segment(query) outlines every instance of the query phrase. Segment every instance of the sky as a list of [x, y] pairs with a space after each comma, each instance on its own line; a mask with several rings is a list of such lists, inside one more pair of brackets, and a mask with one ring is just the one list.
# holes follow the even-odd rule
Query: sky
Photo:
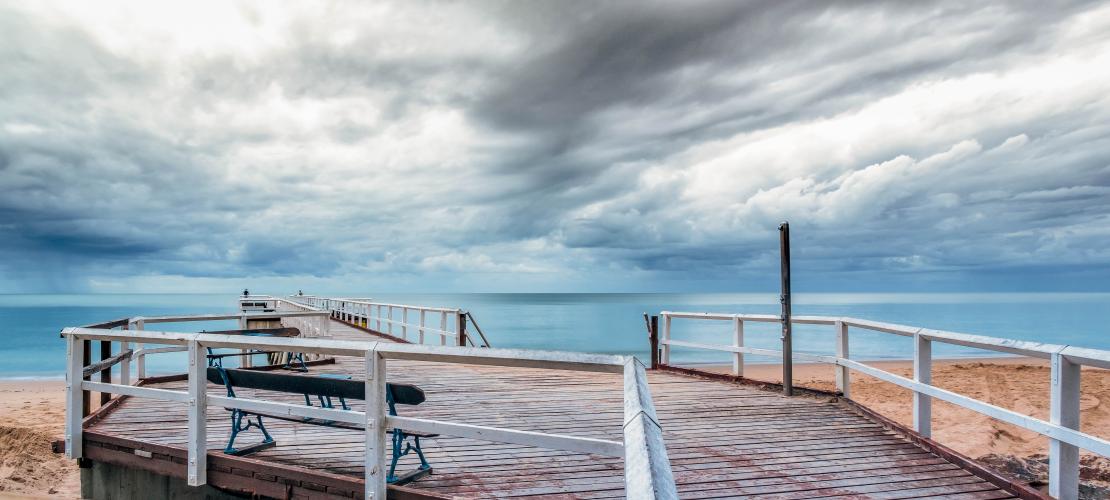
[[795, 291], [1110, 291], [1110, 4], [1103, 2], [713, 2], [405, 2], [0, 2], [0, 293], [269, 291], [344, 292], [693, 292], [777, 290], [779, 222], [790, 221]]

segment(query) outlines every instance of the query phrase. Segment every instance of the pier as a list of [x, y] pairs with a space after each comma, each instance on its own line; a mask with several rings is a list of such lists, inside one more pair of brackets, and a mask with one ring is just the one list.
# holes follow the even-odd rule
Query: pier
[[[63, 330], [69, 348], [66, 453], [82, 461], [84, 487], [96, 498], [137, 498], [151, 494], [251, 495], [278, 498], [439, 498], [518, 497], [583, 498], [726, 498], [756, 496], [778, 498], [1043, 498], [1042, 493], [980, 465], [929, 438], [929, 398], [947, 400], [1047, 435], [1053, 442], [1054, 495], [1074, 499], [1079, 447], [1105, 454], [1107, 441], [1077, 431], [1078, 365], [1110, 366], [1108, 353], [939, 332], [845, 318], [795, 317], [794, 322], [832, 325], [843, 349], [829, 356], [794, 354], [795, 359], [831, 363], [838, 368], [839, 395], [799, 389], [789, 398], [774, 386], [743, 379], [744, 354], [775, 355], [743, 344], [745, 321], [774, 321], [774, 316], [663, 312], [646, 336], [653, 344], [653, 359], [648, 368], [632, 357], [497, 349], [481, 336], [473, 317], [460, 310], [376, 303], [369, 299], [250, 297], [252, 303], [267, 301], [272, 307], [220, 316], [246, 327], [265, 315], [304, 332], [303, 338], [269, 338], [154, 330], [153, 324], [214, 319], [210, 316], [131, 318]], [[1052, 357], [1054, 370], [1053, 422], [1046, 422], [955, 395], [928, 385], [929, 343], [936, 340]], [[248, 389], [226, 398], [222, 386], [204, 381], [205, 348], [306, 352], [310, 375], [329, 374], [366, 382], [367, 401], [353, 401], [349, 410], [308, 407], [301, 395]], [[849, 326], [917, 338], [919, 370], [914, 380], [900, 378], [848, 359]], [[879, 377], [915, 391], [915, 429], [906, 428], [851, 401], [847, 389], [851, 369]], [[383, 432], [390, 427], [437, 434], [422, 445], [433, 472], [403, 486], [385, 485], [384, 469], [389, 448]], [[224, 454], [232, 406], [294, 417], [265, 422], [277, 445], [246, 456]], [[672, 347], [711, 349], [733, 353], [734, 374], [716, 375], [670, 365]], [[675, 339], [675, 320], [732, 322], [735, 335], [722, 345], [696, 344]], [[390, 416], [381, 407], [385, 382], [420, 386], [428, 400]], [[170, 352], [189, 353], [186, 374], [146, 377], [144, 357]], [[116, 373], [93, 381], [92, 346], [101, 345], [100, 373]], [[102, 392], [103, 407], [89, 411], [90, 392]], [[356, 428], [310, 424], [297, 418], [347, 423]], [[397, 469], [413, 470], [420, 462], [406, 455]], [[276, 366], [253, 366], [257, 370], [276, 370]]]

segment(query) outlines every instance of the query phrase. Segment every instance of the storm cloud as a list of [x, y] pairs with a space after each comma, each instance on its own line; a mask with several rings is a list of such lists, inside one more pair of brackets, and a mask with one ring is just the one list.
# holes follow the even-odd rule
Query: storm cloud
[[191, 291], [253, 286], [345, 291], [760, 290], [775, 287], [778, 222], [791, 220], [797, 280], [808, 290], [1099, 289], [1110, 273], [1110, 6], [1096, 2], [694, 2], [411, 2], [271, 4], [263, 3], [0, 3], [0, 291]]

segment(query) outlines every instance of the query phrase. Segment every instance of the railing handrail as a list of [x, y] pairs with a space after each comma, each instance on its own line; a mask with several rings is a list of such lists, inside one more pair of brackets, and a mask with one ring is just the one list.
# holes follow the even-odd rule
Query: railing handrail
[[130, 323], [134, 323], [140, 320], [148, 324], [157, 323], [168, 323], [223, 320], [230, 320], [244, 318], [248, 319], [257, 318], [288, 317], [311, 317], [328, 316], [328, 311], [277, 311], [273, 312], [232, 312], [221, 314], [209, 314], [166, 316], [137, 316], [130, 318]]
[[[1065, 345], [1044, 343], [954, 332], [846, 317], [820, 316], [794, 316], [791, 323], [829, 325], [836, 327], [836, 355], [822, 355], [794, 352], [791, 359], [837, 365], [836, 384], [839, 391], [849, 399], [849, 370], [854, 370], [913, 391], [914, 430], [928, 438], [931, 434], [931, 399], [936, 398], [1043, 435], [1050, 439], [1049, 482], [1050, 494], [1059, 498], [1075, 498], [1078, 493], [1078, 449], [1082, 448], [1105, 457], [1110, 457], [1110, 441], [1079, 430], [1080, 401], [1079, 396], [1081, 366], [1110, 369], [1110, 351]], [[937, 342], [1051, 360], [1051, 399], [1050, 418], [1046, 421], [946, 390], [932, 385], [932, 342]], [[743, 354], [783, 357], [783, 351], [743, 346], [744, 322], [782, 322], [781, 318], [773, 315], [684, 312], [662, 311], [663, 332], [658, 341], [661, 347], [661, 362], [668, 365], [671, 346], [731, 352], [735, 355], [734, 368], [737, 375], [743, 374]], [[914, 338], [913, 378], [903, 377], [848, 358], [848, 327]], [[671, 339], [671, 323], [673, 319], [732, 321], [735, 325], [732, 345], [710, 344]]]
[[[459, 308], [452, 308], [382, 302], [376, 302], [371, 299], [361, 299], [292, 295], [287, 299], [295, 304], [302, 304], [306, 307], [314, 306], [330, 311], [336, 319], [361, 327], [370, 328], [372, 323], [374, 330], [391, 336], [395, 335], [395, 327], [400, 327], [399, 335], [402, 340], [424, 343], [425, 334], [440, 335], [440, 345], [447, 345], [447, 337], [453, 337], [456, 345], [477, 344], [466, 332], [467, 318], [472, 322], [482, 341], [482, 347], [491, 347], [488, 340], [469, 312]], [[428, 313], [440, 316], [439, 328], [430, 325], [426, 322]], [[408, 313], [415, 313], [419, 318], [418, 322], [410, 322]], [[408, 338], [410, 329], [418, 334], [415, 339]], [[394, 319], [394, 313], [399, 309], [402, 317]], [[448, 323], [453, 323], [453, 329], [448, 330]], [[449, 316], [453, 316], [454, 320], [448, 321]]]
[[[189, 426], [187, 476], [189, 485], [201, 485], [206, 483], [206, 415], [208, 406], [279, 412], [286, 415], [325, 419], [364, 425], [367, 433], [366, 498], [385, 498], [385, 482], [382, 459], [385, 451], [384, 429], [393, 427], [418, 432], [431, 430], [440, 434], [611, 456], [624, 456], [626, 489], [630, 498], [678, 498], [642, 363], [633, 357], [571, 352], [434, 346], [385, 342], [310, 338], [258, 337], [220, 334], [145, 330], [120, 330], [74, 327], [61, 330], [67, 341], [67, 393], [66, 454], [73, 459], [82, 457], [81, 414], [73, 411], [83, 391], [90, 390], [187, 403], [189, 407]], [[624, 398], [623, 442], [617, 441], [387, 415], [384, 406], [385, 364], [392, 359], [623, 374]], [[205, 347], [276, 350], [360, 357], [366, 358], [367, 411], [337, 410], [245, 398], [233, 398], [207, 394]], [[188, 392], [81, 380], [84, 341], [99, 341], [186, 346], [189, 352]]]
[[[1034, 342], [933, 329], [860, 319], [851, 317], [813, 316], [794, 316], [791, 322], [797, 324], [809, 324], [832, 325], [839, 323], [867, 330], [909, 337], [920, 335], [932, 340], [964, 346], [1045, 359], [1049, 359], [1055, 354], [1063, 351], [1065, 356], [1083, 359], [1081, 364], [1110, 369], [1110, 351], [1066, 345]], [[745, 314], [699, 313], [662, 311], [660, 316], [682, 319], [738, 320], [758, 322], [780, 322], [780, 317], [775, 315]]]

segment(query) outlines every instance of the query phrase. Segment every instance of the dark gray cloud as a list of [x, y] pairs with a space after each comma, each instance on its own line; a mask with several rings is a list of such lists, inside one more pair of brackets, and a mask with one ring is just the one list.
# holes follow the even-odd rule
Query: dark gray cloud
[[238, 284], [245, 277], [271, 284], [410, 289], [571, 288], [620, 289], [772, 286], [777, 221], [790, 218], [796, 233], [798, 267], [812, 289], [1015, 287], [1010, 275], [1026, 273], [1029, 288], [1098, 288], [1110, 272], [1110, 202], [1110, 69], [1110, 9], [1096, 2], [959, 3], [955, 2], [699, 2], [498, 2], [455, 4], [403, 2], [389, 7], [338, 3], [278, 11], [250, 3], [193, 6], [7, 4], [0, 11], [0, 291], [71, 289], [116, 290], [160, 285], [198, 289]]

